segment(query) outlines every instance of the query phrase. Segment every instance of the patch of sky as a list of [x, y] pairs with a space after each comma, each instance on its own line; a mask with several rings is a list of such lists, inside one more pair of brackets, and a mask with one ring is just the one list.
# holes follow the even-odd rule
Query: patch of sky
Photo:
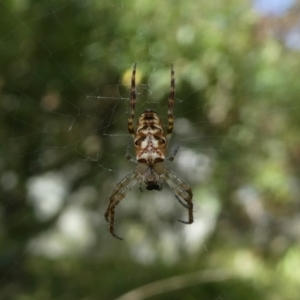
[[263, 14], [270, 15], [279, 16], [284, 14], [291, 8], [295, 1], [296, 0], [254, 0], [254, 8], [259, 12]]

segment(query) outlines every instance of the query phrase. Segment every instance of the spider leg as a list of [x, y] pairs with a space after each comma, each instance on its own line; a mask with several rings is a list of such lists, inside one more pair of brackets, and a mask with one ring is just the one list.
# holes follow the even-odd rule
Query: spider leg
[[165, 158], [165, 160], [173, 161], [178, 152], [178, 151], [180, 147], [181, 146], [176, 146], [173, 151], [172, 155], [169, 157]]
[[135, 81], [136, 69], [137, 63], [135, 63], [132, 70], [131, 82], [131, 86], [130, 105], [130, 115], [128, 119], [128, 130], [134, 140], [135, 135], [133, 123], [135, 112], [136, 93], [136, 86]]
[[176, 194], [175, 196], [176, 198], [181, 205], [188, 209], [190, 207], [182, 201]]
[[173, 109], [175, 97], [175, 81], [173, 64], [171, 64], [171, 77], [170, 90], [168, 104], [168, 113], [167, 111], [168, 117], [167, 136], [169, 140], [171, 136], [173, 131], [174, 116], [173, 115]]
[[[193, 222], [193, 204], [192, 199], [193, 195], [190, 187], [180, 178], [173, 172], [170, 170], [166, 168], [164, 172], [164, 174], [165, 180], [175, 194], [175, 196], [180, 203], [181, 204], [188, 209], [188, 221], [185, 221], [178, 219], [179, 222], [186, 224], [192, 224]], [[184, 202], [185, 200], [186, 204]]]
[[117, 238], [121, 240], [123, 239], [117, 235], [114, 231], [114, 226], [115, 208], [118, 204], [125, 196], [126, 194], [130, 189], [137, 181], [137, 177], [138, 173], [135, 171], [129, 174], [119, 182], [113, 191], [110, 197], [108, 206], [104, 216], [105, 216], [106, 221], [110, 223], [109, 230], [112, 235]]
[[130, 144], [131, 140], [129, 140], [127, 146], [126, 151], [125, 158], [131, 161], [132, 162], [137, 163], [137, 161], [135, 157], [130, 154]]

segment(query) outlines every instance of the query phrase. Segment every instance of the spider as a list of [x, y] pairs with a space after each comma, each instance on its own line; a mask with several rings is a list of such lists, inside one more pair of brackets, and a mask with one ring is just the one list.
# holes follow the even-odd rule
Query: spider
[[106, 221], [110, 223], [109, 230], [114, 237], [123, 240], [117, 235], [114, 230], [115, 208], [126, 195], [127, 192], [138, 182], [141, 190], [144, 183], [147, 190], [162, 190], [164, 180], [168, 184], [173, 191], [179, 203], [188, 209], [188, 221], [178, 220], [180, 222], [186, 224], [193, 224], [193, 211], [192, 192], [190, 186], [187, 184], [173, 172], [166, 167], [165, 160], [173, 161], [178, 151], [179, 147], [174, 150], [173, 155], [169, 157], [165, 157], [165, 153], [167, 149], [167, 141], [171, 138], [174, 120], [173, 113], [173, 109], [175, 97], [175, 81], [173, 65], [171, 63], [171, 84], [169, 96], [167, 116], [168, 124], [165, 132], [163, 125], [157, 113], [152, 110], [147, 110], [142, 113], [139, 118], [135, 129], [133, 125], [135, 112], [136, 94], [136, 86], [135, 79], [137, 62], [135, 63], [132, 70], [131, 83], [130, 110], [130, 114], [128, 118], [128, 130], [133, 139], [136, 157], [131, 156], [129, 153], [130, 144], [128, 144], [125, 158], [131, 161], [137, 163], [136, 169], [121, 180], [113, 190], [109, 200], [108, 206], [104, 216]]

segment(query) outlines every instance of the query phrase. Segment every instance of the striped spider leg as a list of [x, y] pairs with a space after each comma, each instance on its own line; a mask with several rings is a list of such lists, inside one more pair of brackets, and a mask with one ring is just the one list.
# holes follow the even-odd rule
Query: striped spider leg
[[167, 147], [167, 143], [170, 139], [173, 131], [173, 126], [174, 120], [173, 113], [173, 109], [175, 97], [175, 81], [173, 65], [171, 65], [171, 85], [169, 95], [167, 117], [168, 121], [166, 133], [160, 118], [157, 113], [152, 110], [145, 110], [138, 119], [137, 125], [135, 130], [133, 123], [135, 114], [136, 92], [136, 85], [135, 81], [136, 69], [136, 62], [133, 67], [131, 79], [130, 114], [128, 118], [128, 130], [133, 139], [136, 157], [129, 155], [129, 147], [127, 147], [126, 158], [138, 164], [136, 169], [119, 182], [113, 191], [109, 199], [109, 203], [105, 215], [105, 219], [110, 224], [109, 229], [110, 233], [116, 238], [121, 239], [114, 231], [115, 208], [133, 186], [138, 183], [141, 189], [142, 185], [146, 185], [146, 190], [162, 190], [164, 180], [168, 184], [178, 200], [184, 207], [188, 209], [188, 221], [177, 220], [185, 224], [193, 224], [193, 204], [192, 199], [193, 195], [190, 187], [179, 177], [165, 166], [165, 160], [173, 161], [178, 151], [177, 147], [171, 157], [165, 157]]

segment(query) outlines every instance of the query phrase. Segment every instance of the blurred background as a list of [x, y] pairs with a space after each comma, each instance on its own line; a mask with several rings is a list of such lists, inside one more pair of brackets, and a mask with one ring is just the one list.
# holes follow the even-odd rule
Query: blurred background
[[[300, 0], [286, 0], [140, 1], [100, 0], [0, 0], [0, 137], [0, 184], [1, 188], [0, 235], [0, 298], [25, 300], [164, 299], [287, 299], [300, 299], [300, 187], [299, 183], [300, 145]], [[175, 127], [169, 151], [180, 145], [178, 156], [167, 165], [191, 186], [194, 194], [194, 223], [188, 226], [177, 222], [177, 218], [187, 218], [187, 210], [178, 203], [168, 186], [161, 191], [140, 191], [136, 186], [116, 208], [116, 232], [125, 239], [121, 242], [111, 236], [103, 216], [112, 190], [120, 180], [136, 167], [124, 157], [130, 136], [127, 130], [131, 70], [134, 62], [138, 62], [137, 81], [138, 97], [136, 107], [137, 117], [145, 108], [157, 111], [165, 123], [170, 82], [170, 63], [174, 64], [176, 80]]]

